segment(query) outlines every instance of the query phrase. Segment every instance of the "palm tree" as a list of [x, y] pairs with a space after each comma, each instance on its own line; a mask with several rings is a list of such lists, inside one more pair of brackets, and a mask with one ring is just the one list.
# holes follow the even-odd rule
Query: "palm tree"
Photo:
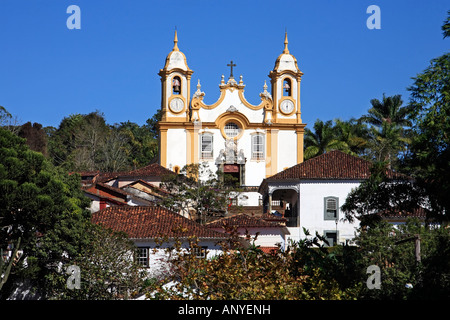
[[358, 121], [371, 125], [370, 130], [369, 148], [372, 159], [379, 161], [387, 161], [390, 168], [396, 161], [400, 153], [405, 150], [409, 141], [407, 127], [411, 126], [411, 121], [407, 118], [410, 114], [410, 108], [402, 106], [403, 102], [400, 95], [395, 95], [391, 97], [387, 97], [383, 94], [382, 102], [377, 99], [371, 99], [372, 108], [368, 109], [368, 114], [361, 117]]
[[369, 136], [369, 131], [366, 124], [362, 123], [354, 118], [349, 119], [351, 120], [345, 121], [339, 119], [335, 119], [335, 129], [339, 137], [338, 140], [345, 142], [348, 147], [348, 153], [352, 155], [358, 156], [362, 156], [366, 155], [366, 150], [368, 146]]
[[348, 151], [348, 147], [346, 143], [340, 140], [338, 133], [336, 129], [333, 125], [331, 120], [324, 122], [319, 119], [317, 119], [313, 126], [314, 132], [307, 128], [305, 128], [305, 150], [304, 155], [306, 160], [311, 158], [322, 154], [328, 151], [338, 149], [336, 150]]
[[395, 95], [390, 97], [386, 97], [384, 93], [383, 96], [382, 101], [375, 99], [370, 100], [372, 107], [368, 110], [368, 114], [363, 116], [359, 120], [362, 122], [370, 124], [379, 127], [381, 127], [384, 123], [393, 124], [403, 127], [406, 126], [411, 126], [411, 121], [407, 118], [409, 114], [410, 110], [408, 107], [402, 107], [403, 102], [400, 95]]

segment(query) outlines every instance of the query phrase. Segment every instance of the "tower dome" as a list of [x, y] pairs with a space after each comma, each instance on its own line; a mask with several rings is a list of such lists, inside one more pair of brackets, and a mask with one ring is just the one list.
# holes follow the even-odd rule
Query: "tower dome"
[[171, 52], [167, 56], [164, 69], [167, 70], [176, 69], [180, 69], [184, 71], [186, 71], [190, 70], [187, 64], [186, 58], [184, 54], [179, 50], [177, 43], [178, 43], [177, 32], [175, 29], [174, 44], [174, 46]]
[[300, 71], [298, 67], [296, 58], [292, 55], [289, 53], [288, 46], [288, 42], [287, 31], [285, 34], [284, 49], [282, 53], [278, 57], [275, 63], [274, 71], [278, 72], [287, 71], [287, 70], [292, 71], [296, 73]]

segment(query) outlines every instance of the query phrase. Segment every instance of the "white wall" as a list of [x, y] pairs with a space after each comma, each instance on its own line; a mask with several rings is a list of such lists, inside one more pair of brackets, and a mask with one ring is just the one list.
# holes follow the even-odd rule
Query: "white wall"
[[[253, 110], [244, 105], [241, 101], [239, 97], [238, 91], [236, 88], [234, 91], [226, 90], [224, 100], [216, 108], [212, 109], [208, 109], [200, 108], [199, 113], [200, 118], [202, 122], [215, 122], [216, 120], [221, 114], [225, 113], [230, 106], [234, 106], [238, 111], [246, 116], [250, 122], [259, 123], [263, 123], [264, 117], [264, 109], [257, 110]], [[205, 96], [204, 104], [214, 104], [219, 98], [219, 96], [214, 100], [210, 102], [206, 102], [205, 100], [209, 100], [207, 96]], [[260, 103], [260, 100], [255, 102], [256, 105]]]
[[[167, 248], [173, 246], [173, 243], [164, 243], [160, 246], [151, 240], [146, 241], [133, 241], [137, 247], [149, 247], [155, 249], [155, 250], [150, 249], [150, 266], [147, 270], [148, 274], [153, 277], [163, 277], [167, 276], [170, 271], [171, 266], [169, 261], [170, 255], [166, 251]], [[198, 246], [207, 246], [207, 259], [213, 258], [213, 257], [222, 253], [221, 247], [216, 244], [217, 240], [212, 240], [208, 241], [199, 241]], [[183, 242], [182, 248], [187, 249], [189, 244]]]
[[359, 221], [356, 220], [352, 223], [342, 220], [344, 217], [343, 211], [339, 210], [339, 220], [337, 225], [334, 220], [324, 220], [324, 197], [333, 196], [339, 198], [339, 208], [344, 204], [347, 196], [351, 190], [359, 185], [359, 181], [353, 180], [327, 180], [321, 181], [315, 180], [313, 181], [302, 181], [300, 184], [300, 202], [299, 206], [300, 214], [300, 228], [289, 228], [291, 233], [290, 238], [296, 241], [300, 238], [304, 238], [303, 227], [308, 230], [313, 237], [317, 231], [320, 235], [324, 235], [324, 230], [335, 231], [337, 227], [338, 235], [338, 242], [340, 243], [354, 238], [356, 230], [359, 226]]
[[172, 171], [174, 166], [179, 166], [180, 169], [186, 165], [186, 129], [167, 129], [167, 167], [172, 166]]
[[280, 130], [278, 133], [277, 168], [277, 172], [283, 171], [286, 167], [287, 168], [291, 167], [297, 164], [297, 135], [294, 130]]

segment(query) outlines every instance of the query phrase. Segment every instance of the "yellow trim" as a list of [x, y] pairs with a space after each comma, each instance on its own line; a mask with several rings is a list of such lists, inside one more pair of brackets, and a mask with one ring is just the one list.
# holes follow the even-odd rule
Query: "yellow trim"
[[167, 129], [161, 129], [160, 127], [160, 135], [159, 133], [160, 139], [160, 165], [164, 167], [166, 167], [167, 163]]
[[271, 138], [272, 142], [271, 159], [272, 157], [271, 166], [272, 164], [271, 169], [272, 174], [274, 174], [278, 173], [278, 134], [279, 130], [277, 129], [272, 129], [272, 133]]
[[278, 129], [274, 129], [270, 128], [272, 129], [267, 129], [266, 140], [266, 152], [267, 150], [266, 159], [266, 177], [268, 177], [273, 175], [277, 173], [278, 155]]
[[204, 109], [211, 110], [219, 106], [223, 101], [226, 95], [226, 91], [229, 90], [232, 92], [237, 89], [238, 91], [238, 95], [241, 101], [244, 105], [252, 110], [259, 110], [265, 107], [268, 108], [267, 103], [267, 99], [261, 99], [261, 103], [258, 105], [252, 105], [245, 99], [244, 94], [244, 87], [246, 86], [240, 85], [236, 85], [226, 84], [220, 86], [220, 95], [218, 100], [214, 104], [206, 105], [203, 101], [203, 96], [197, 97], [192, 99], [192, 109], [198, 109], [202, 108]]
[[302, 163], [304, 160], [304, 127], [296, 129], [297, 139], [297, 163]]
[[222, 135], [225, 139], [229, 139], [225, 133], [224, 129], [226, 124], [229, 122], [234, 122], [239, 126], [240, 130], [240, 134], [232, 139], [237, 140], [241, 138], [245, 130], [247, 129], [250, 122], [246, 116], [239, 112], [226, 112], [218, 117], [215, 122], [217, 128], [221, 128], [220, 129]]
[[301, 115], [301, 98], [300, 91], [301, 87], [300, 84], [301, 80], [301, 76], [300, 75], [297, 79], [297, 122], [300, 123], [302, 122]]
[[259, 110], [265, 107], [266, 105], [266, 101], [264, 100], [263, 99], [259, 105], [253, 105], [246, 101], [246, 100], [243, 93], [244, 90], [243, 89], [239, 89], [238, 92], [239, 97], [242, 103], [249, 108], [253, 110]]
[[272, 146], [271, 139], [272, 133], [270, 129], [268, 129], [266, 135], [266, 160], [265, 164], [266, 172], [266, 178], [272, 175], [271, 167], [272, 157]]

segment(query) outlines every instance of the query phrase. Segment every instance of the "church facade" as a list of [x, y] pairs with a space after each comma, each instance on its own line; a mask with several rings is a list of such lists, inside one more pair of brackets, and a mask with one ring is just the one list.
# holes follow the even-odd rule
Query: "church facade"
[[266, 81], [260, 94], [261, 102], [257, 105], [250, 104], [244, 97], [245, 86], [241, 76], [236, 80], [233, 74], [234, 62], [230, 62], [231, 71], [227, 81], [223, 74], [219, 85], [220, 97], [214, 104], [206, 105], [203, 100], [205, 93], [201, 91], [200, 80], [194, 92], [191, 85], [192, 70], [188, 66], [186, 56], [179, 50], [177, 34], [175, 31], [174, 47], [167, 57], [164, 66], [160, 71], [162, 93], [161, 98], [162, 119], [159, 123], [160, 150], [159, 164], [177, 173], [185, 164], [206, 163], [213, 172], [219, 170], [234, 177], [241, 186], [249, 190], [241, 199], [241, 205], [257, 206], [260, 199], [257, 189], [263, 180], [287, 168], [303, 162], [303, 141], [305, 124], [302, 123], [300, 93], [302, 73], [299, 68], [295, 57], [289, 52], [287, 33], [285, 36], [284, 49], [275, 62], [275, 67], [268, 73], [271, 87], [269, 92]]

